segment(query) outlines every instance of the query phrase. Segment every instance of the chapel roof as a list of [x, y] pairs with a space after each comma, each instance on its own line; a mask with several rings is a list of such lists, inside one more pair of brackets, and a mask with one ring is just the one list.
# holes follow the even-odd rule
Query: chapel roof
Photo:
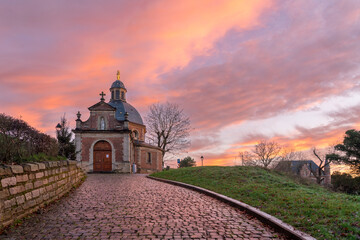
[[110, 89], [115, 88], [122, 88], [126, 89], [123, 83], [124, 82], [119, 81], [121, 80], [117, 80], [113, 82]]
[[128, 120], [131, 122], [143, 125], [143, 121], [140, 114], [139, 113], [133, 106], [126, 102], [119, 100], [113, 100], [108, 103], [113, 107], [116, 108], [115, 117], [116, 119], [120, 121], [124, 121], [125, 119], [125, 114], [127, 111], [128, 115]]
[[107, 103], [103, 102], [105, 101], [101, 101], [88, 108], [91, 111], [112, 111], [116, 110], [116, 108]]

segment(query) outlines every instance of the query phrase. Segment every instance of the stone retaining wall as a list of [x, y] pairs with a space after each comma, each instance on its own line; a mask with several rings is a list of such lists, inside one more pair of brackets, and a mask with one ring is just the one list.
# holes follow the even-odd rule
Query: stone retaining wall
[[11, 224], [16, 220], [24, 217], [31, 213], [36, 211], [41, 207], [59, 198], [71, 190], [73, 186], [78, 184], [81, 182], [85, 175], [82, 169], [77, 166], [77, 162], [68, 160], [64, 161], [55, 161], [39, 163], [31, 163], [20, 165], [16, 165], [0, 166], [0, 230]]

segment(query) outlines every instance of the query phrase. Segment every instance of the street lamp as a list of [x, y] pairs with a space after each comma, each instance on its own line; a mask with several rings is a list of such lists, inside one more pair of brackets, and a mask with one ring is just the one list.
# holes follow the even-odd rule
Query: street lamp
[[59, 122], [56, 126], [56, 128], [59, 132], [60, 131], [62, 127], [60, 123]]
[[203, 161], [204, 157], [202, 156], [201, 157], [201, 161], [203, 167]]
[[59, 146], [59, 155], [63, 155], [63, 144], [61, 140], [61, 133], [62, 125], [59, 123], [58, 123], [55, 128], [56, 128], [56, 133]]

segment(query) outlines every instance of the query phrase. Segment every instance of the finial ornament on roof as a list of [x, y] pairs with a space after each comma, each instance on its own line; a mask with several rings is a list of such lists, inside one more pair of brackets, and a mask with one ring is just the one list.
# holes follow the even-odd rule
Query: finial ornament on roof
[[104, 101], [105, 100], [104, 97], [106, 95], [103, 91], [99, 94], [101, 97], [101, 99], [99, 100]]
[[121, 71], [117, 70], [117, 80], [120, 80], [120, 72]]

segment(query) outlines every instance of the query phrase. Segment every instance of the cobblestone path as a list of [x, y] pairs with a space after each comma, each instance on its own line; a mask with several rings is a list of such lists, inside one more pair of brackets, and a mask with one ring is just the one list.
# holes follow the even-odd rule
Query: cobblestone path
[[142, 175], [98, 174], [90, 174], [82, 186], [56, 203], [45, 208], [42, 213], [38, 213], [26, 220], [19, 226], [11, 230], [5, 235], [0, 236], [0, 239], [277, 239], [281, 236], [255, 219], [234, 208], [207, 196], [190, 190], [149, 179]]

